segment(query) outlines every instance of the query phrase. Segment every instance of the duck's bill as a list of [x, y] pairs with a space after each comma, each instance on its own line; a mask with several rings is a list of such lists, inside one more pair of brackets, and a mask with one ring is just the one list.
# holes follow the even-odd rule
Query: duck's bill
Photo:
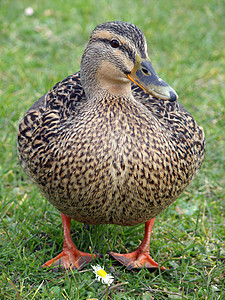
[[136, 57], [136, 62], [134, 67], [131, 72], [127, 76], [128, 78], [139, 86], [149, 94], [153, 96], [164, 100], [175, 101], [178, 99], [178, 96], [174, 89], [171, 87], [157, 75], [153, 67], [152, 66], [151, 61], [147, 59], [145, 60], [141, 59], [137, 54]]

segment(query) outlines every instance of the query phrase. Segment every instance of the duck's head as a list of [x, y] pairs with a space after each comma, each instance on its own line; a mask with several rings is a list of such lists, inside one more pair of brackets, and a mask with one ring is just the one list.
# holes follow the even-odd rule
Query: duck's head
[[82, 58], [81, 65], [81, 81], [87, 96], [90, 97], [97, 96], [97, 94], [106, 91], [111, 94], [116, 95], [131, 95], [131, 81], [135, 82], [139, 86], [148, 93], [153, 96], [164, 100], [175, 101], [178, 97], [174, 89], [161, 79], [156, 73], [153, 68], [150, 60], [148, 56], [146, 40], [143, 34], [139, 28], [132, 24], [121, 22], [107, 22], [97, 26], [92, 33]]

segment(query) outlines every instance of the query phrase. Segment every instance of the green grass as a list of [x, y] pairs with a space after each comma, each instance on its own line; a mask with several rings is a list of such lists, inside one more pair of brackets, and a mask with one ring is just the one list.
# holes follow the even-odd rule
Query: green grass
[[[150, 56], [157, 73], [169, 83], [179, 94], [181, 103], [191, 112], [205, 131], [207, 144], [205, 161], [199, 175], [174, 204], [157, 218], [153, 232], [151, 244], [151, 255], [170, 270], [166, 272], [151, 272], [144, 270], [131, 272], [116, 264], [106, 253], [110, 249], [117, 251], [132, 250], [140, 243], [144, 230], [143, 224], [136, 227], [98, 226], [85, 229], [83, 225], [73, 221], [73, 238], [78, 248], [84, 251], [97, 250], [105, 256], [97, 262], [116, 277], [115, 287], [110, 291], [108, 299], [225, 299], [225, 268], [224, 264], [225, 252], [225, 220], [224, 216], [225, 208], [225, 77], [224, 73], [225, 5], [223, 0], [140, 1], [72, 0], [7, 1], [2, 0], [0, 4], [0, 92], [1, 96], [0, 107], [0, 206], [0, 299], [86, 299], [90, 298], [107, 299], [104, 295], [105, 286], [94, 280], [94, 275], [88, 266], [83, 272], [46, 269], [42, 269], [40, 265], [61, 251], [63, 239], [60, 215], [40, 194], [27, 178], [18, 163], [16, 151], [16, 140], [18, 123], [28, 108], [57, 82], [78, 70], [81, 56], [90, 33], [97, 24], [111, 20], [121, 20], [134, 23], [142, 29], [148, 41]], [[35, 14], [29, 17], [25, 16], [24, 9], [32, 5]]]

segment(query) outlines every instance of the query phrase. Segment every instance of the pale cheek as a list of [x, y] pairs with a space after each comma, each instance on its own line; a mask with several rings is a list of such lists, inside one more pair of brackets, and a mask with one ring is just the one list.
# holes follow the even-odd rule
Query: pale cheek
[[109, 85], [110, 84], [115, 81], [122, 81], [126, 76], [120, 69], [116, 67], [111, 63], [107, 61], [104, 61], [99, 67], [97, 74], [98, 81], [103, 83], [108, 81]]

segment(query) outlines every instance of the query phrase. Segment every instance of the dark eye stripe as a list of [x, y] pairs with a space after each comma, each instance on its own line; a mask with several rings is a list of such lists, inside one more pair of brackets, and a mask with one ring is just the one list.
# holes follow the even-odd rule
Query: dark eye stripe
[[135, 63], [136, 57], [135, 53], [132, 51], [132, 49], [125, 45], [122, 45], [121, 48], [122, 52], [127, 54], [130, 59]]
[[[123, 53], [125, 53], [134, 63], [135, 61], [135, 54], [127, 45], [123, 44], [118, 47]], [[102, 38], [94, 38], [93, 37], [92, 42], [101, 42], [103, 43], [111, 46], [111, 41], [113, 40], [110, 40]]]
[[93, 38], [92, 37], [91, 42], [102, 42], [107, 44], [110, 43], [110, 40], [103, 38]]

